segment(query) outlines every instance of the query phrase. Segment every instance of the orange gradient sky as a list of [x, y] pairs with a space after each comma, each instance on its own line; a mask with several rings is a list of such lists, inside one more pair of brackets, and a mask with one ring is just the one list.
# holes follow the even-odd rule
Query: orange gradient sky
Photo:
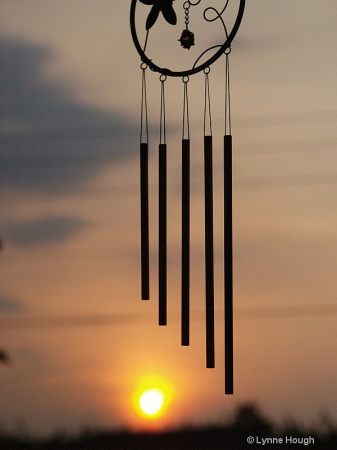
[[[222, 162], [224, 60], [213, 65], [210, 76], [214, 143], [214, 196], [216, 339], [216, 369], [205, 369], [203, 184], [202, 148], [203, 116], [203, 77], [197, 74], [189, 83], [191, 131], [191, 347], [180, 347], [180, 145], [183, 90], [181, 80], [166, 81], [168, 169], [168, 327], [157, 327], [157, 154], [160, 89], [157, 74], [148, 73], [150, 137], [150, 225], [151, 301], [140, 301], [139, 123], [141, 78], [140, 63], [129, 33], [129, 1], [49, 0], [0, 0], [1, 24], [1, 138], [2, 144], [1, 197], [0, 346], [10, 354], [12, 364], [0, 366], [0, 422], [7, 429], [14, 429], [25, 423], [29, 431], [44, 433], [57, 429], [77, 430], [83, 427], [120, 427], [157, 429], [170, 426], [226, 420], [241, 401], [255, 400], [267, 414], [279, 421], [287, 415], [309, 424], [324, 410], [337, 419], [336, 302], [337, 221], [336, 94], [337, 65], [335, 56], [337, 7], [335, 0], [248, 0], [244, 20], [232, 47], [231, 66], [232, 128], [234, 147], [233, 191], [234, 209], [235, 395], [225, 397], [223, 361]], [[133, 404], [135, 393], [151, 378], [164, 389], [168, 400], [166, 412], [157, 419], [143, 419]], [[176, 0], [175, 9], [181, 17], [182, 2]]]

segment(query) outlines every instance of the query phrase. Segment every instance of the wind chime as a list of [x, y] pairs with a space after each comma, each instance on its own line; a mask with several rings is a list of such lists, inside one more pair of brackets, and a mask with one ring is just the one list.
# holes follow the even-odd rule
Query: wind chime
[[[209, 25], [214, 22], [218, 24], [224, 33], [222, 42], [207, 48], [198, 49], [196, 54], [198, 35], [189, 29], [191, 11], [200, 4], [203, 0], [188, 0], [181, 3], [185, 28], [178, 39], [171, 40], [164, 38], [161, 58], [165, 58], [166, 52], [164, 45], [178, 45], [178, 51], [192, 50], [194, 55], [192, 64], [185, 69], [175, 70], [157, 65], [152, 55], [155, 46], [166, 30], [172, 25], [177, 25], [178, 19], [174, 6], [181, 2], [174, 0], [131, 0], [130, 23], [133, 41], [141, 59], [142, 81], [140, 140], [141, 218], [141, 272], [142, 300], [150, 299], [149, 252], [148, 164], [148, 118], [146, 80], [146, 69], [159, 73], [161, 97], [159, 141], [159, 247], [158, 251], [159, 263], [158, 279], [159, 285], [159, 325], [167, 325], [167, 154], [165, 112], [165, 83], [168, 77], [181, 77], [183, 84], [182, 164], [182, 224], [181, 285], [181, 345], [189, 346], [190, 324], [190, 138], [188, 88], [189, 76], [204, 72], [204, 190], [205, 224], [206, 348], [206, 368], [215, 368], [214, 309], [214, 269], [213, 246], [213, 167], [212, 156], [213, 150], [209, 74], [211, 65], [224, 54], [226, 59], [224, 99], [225, 108], [224, 127], [224, 288], [225, 334], [225, 394], [233, 394], [233, 272], [232, 243], [232, 147], [229, 80], [229, 55], [231, 51], [231, 44], [241, 23], [246, 0], [227, 0], [221, 10], [209, 6], [202, 10], [202, 17]], [[151, 35], [155, 36], [155, 45], [150, 45]], [[142, 46], [139, 39], [140, 32], [143, 37]], [[181, 59], [186, 64], [186, 52]], [[146, 16], [146, 21], [139, 25]], [[168, 48], [167, 55], [172, 50]]]

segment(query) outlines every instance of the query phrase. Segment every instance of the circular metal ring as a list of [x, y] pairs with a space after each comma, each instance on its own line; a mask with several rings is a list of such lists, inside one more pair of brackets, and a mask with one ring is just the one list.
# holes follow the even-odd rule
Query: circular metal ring
[[226, 40], [216, 53], [205, 62], [197, 66], [193, 66], [192, 69], [180, 71], [172, 71], [167, 68], [159, 67], [148, 58], [142, 49], [139, 42], [136, 30], [135, 20], [135, 16], [137, 0], [132, 0], [130, 12], [130, 25], [132, 38], [135, 46], [140, 56], [142, 61], [148, 65], [150, 69], [163, 75], [174, 77], [182, 77], [195, 74], [207, 68], [223, 55], [230, 46], [238, 30], [241, 23], [245, 7], [246, 0], [240, 0], [239, 8], [236, 20], [232, 29]]
[[148, 66], [145, 62], [142, 62], [140, 66], [140, 68], [143, 70], [145, 70], [149, 67]]
[[210, 72], [210, 67], [206, 67], [203, 71], [205, 74], [209, 74]]
[[159, 79], [160, 79], [161, 82], [165, 82], [167, 78], [167, 75], [165, 74], [161, 74]]
[[189, 76], [186, 75], [182, 77], [183, 84], [184, 82], [185, 84], [189, 82]]

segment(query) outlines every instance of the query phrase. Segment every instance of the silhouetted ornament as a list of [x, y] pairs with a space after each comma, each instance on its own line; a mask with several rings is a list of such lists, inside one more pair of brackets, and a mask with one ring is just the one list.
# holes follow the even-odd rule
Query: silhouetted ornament
[[138, 0], [142, 3], [148, 5], [153, 5], [146, 22], [146, 30], [149, 30], [155, 23], [159, 15], [160, 11], [161, 11], [165, 19], [168, 23], [172, 25], [176, 25], [177, 19], [175, 12], [172, 5], [174, 0]]
[[194, 35], [190, 30], [186, 29], [184, 30], [183, 30], [182, 34], [179, 40], [181, 44], [182, 47], [189, 50], [191, 46], [195, 45], [194, 36]]
[[[190, 281], [191, 250], [190, 227], [191, 223], [190, 160], [191, 146], [189, 120], [188, 84], [190, 76], [204, 71], [204, 88], [201, 94], [204, 98], [203, 144], [204, 150], [204, 238], [205, 319], [206, 368], [215, 368], [215, 340], [214, 251], [213, 172], [213, 143], [209, 78], [210, 66], [222, 56], [226, 57], [226, 71], [224, 75], [224, 110], [223, 167], [224, 175], [223, 179], [224, 255], [224, 304], [225, 394], [233, 394], [233, 255], [232, 216], [232, 146], [229, 81], [229, 55], [231, 51], [231, 44], [240, 26], [244, 11], [246, 0], [229, 1], [222, 0], [224, 6], [219, 10], [210, 5], [213, 1], [189, 0], [182, 0], [180, 4], [185, 17], [182, 33], [178, 41], [185, 50], [195, 46], [190, 59], [186, 53], [180, 51], [176, 42], [166, 38], [164, 27], [152, 35], [149, 31], [156, 22], [161, 12], [166, 22], [172, 25], [177, 25], [177, 17], [172, 5], [174, 0], [131, 0], [130, 19], [131, 35], [141, 59], [142, 80], [140, 130], [140, 174], [141, 296], [142, 300], [150, 300], [150, 282], [149, 195], [149, 136], [146, 76], [147, 69], [160, 74], [159, 79], [161, 86], [158, 155], [158, 275], [157, 280], [158, 322], [160, 326], [167, 326], [167, 276], [168, 272], [167, 245], [168, 200], [167, 181], [167, 153], [166, 132], [166, 110], [165, 85], [167, 78], [180, 77], [184, 88], [182, 120], [181, 167], [181, 346], [190, 346]], [[219, 44], [204, 49], [204, 45], [200, 45], [201, 35], [200, 29], [196, 44], [194, 34], [189, 30], [190, 18], [190, 10], [202, 3], [198, 12], [204, 7], [203, 16], [206, 23], [221, 22], [224, 34]], [[148, 43], [151, 39], [158, 43], [158, 36], [163, 38], [157, 48], [162, 58], [171, 55], [170, 45], [174, 44], [178, 61], [173, 61], [179, 67], [182, 63], [185, 70], [174, 70], [166, 65], [160, 67], [147, 55]], [[148, 16], [145, 7], [140, 8], [146, 31], [142, 30], [143, 42], [139, 42], [136, 24], [136, 7], [138, 3], [150, 6]], [[227, 22], [233, 23], [232, 13], [227, 14], [229, 3], [238, 10], [236, 18], [231, 28]], [[171, 102], [176, 113], [177, 100], [174, 94]], [[197, 24], [191, 26], [196, 31]]]

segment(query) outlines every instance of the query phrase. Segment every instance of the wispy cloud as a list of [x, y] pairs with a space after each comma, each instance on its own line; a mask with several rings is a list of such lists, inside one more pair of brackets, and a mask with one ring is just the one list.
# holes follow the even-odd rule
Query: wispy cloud
[[8, 313], [21, 312], [24, 308], [22, 304], [19, 300], [6, 296], [0, 294], [0, 312], [3, 313]]
[[2, 59], [1, 84], [2, 88], [1, 123], [2, 171], [2, 185], [11, 188], [24, 188], [31, 191], [43, 189], [52, 194], [53, 188], [61, 185], [70, 188], [86, 181], [109, 163], [132, 154], [134, 147], [131, 143], [138, 132], [138, 126], [131, 118], [119, 111], [108, 111], [81, 101], [74, 94], [74, 87], [63, 81], [56, 82], [46, 76], [46, 68], [55, 56], [51, 48], [18, 40], [3, 39], [0, 43]]
[[5, 233], [8, 240], [14, 244], [23, 247], [29, 247], [54, 243], [59, 243], [67, 240], [82, 229], [86, 228], [89, 224], [83, 220], [78, 218], [70, 217], [59, 215], [51, 215], [30, 220], [11, 222], [5, 227]]

